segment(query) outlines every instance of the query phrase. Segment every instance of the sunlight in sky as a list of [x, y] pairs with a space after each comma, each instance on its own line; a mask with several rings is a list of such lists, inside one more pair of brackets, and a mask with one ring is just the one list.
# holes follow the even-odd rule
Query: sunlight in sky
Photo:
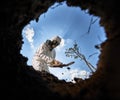
[[[41, 43], [46, 41], [47, 39], [51, 39], [52, 37], [57, 35], [61, 37], [62, 39], [61, 45], [56, 48], [56, 59], [64, 63], [68, 63], [72, 61], [76, 61], [75, 62], [73, 65], [69, 66], [70, 68], [71, 69], [67, 69], [67, 67], [61, 68], [49, 68], [51, 73], [58, 77], [59, 79], [63, 79], [67, 81], [73, 81], [74, 77], [78, 77], [83, 79], [88, 78], [91, 73], [89, 69], [86, 64], [82, 60], [78, 59], [70, 58], [65, 56], [65, 50], [71, 47], [73, 47], [75, 40], [78, 45], [81, 53], [84, 54], [87, 59], [92, 65], [96, 67], [97, 61], [99, 60], [98, 55], [99, 57], [100, 52], [99, 50], [95, 48], [95, 45], [99, 44], [105, 41], [107, 39], [106, 38], [103, 27], [100, 27], [99, 22], [99, 18], [88, 14], [83, 11], [78, 7], [67, 7], [66, 3], [64, 1], [63, 4], [59, 6], [58, 7], [58, 3], [56, 3], [51, 7], [49, 8], [47, 12], [43, 14], [39, 17], [39, 21], [37, 22], [34, 20], [29, 23], [31, 24], [26, 25], [23, 30], [22, 32], [23, 36], [23, 39], [24, 43], [22, 47], [21, 54], [29, 59], [27, 63], [28, 65], [32, 65], [31, 64], [32, 57], [35, 52], [37, 48]], [[90, 23], [92, 17], [93, 18], [94, 24], [92, 24], [90, 30], [89, 29]], [[93, 53], [94, 55], [90, 57]]]

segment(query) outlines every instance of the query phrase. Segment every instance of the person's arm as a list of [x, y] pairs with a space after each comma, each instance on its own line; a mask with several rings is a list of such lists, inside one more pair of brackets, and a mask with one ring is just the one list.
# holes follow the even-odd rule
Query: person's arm
[[47, 62], [48, 63], [50, 63], [54, 61], [54, 58], [47, 56], [46, 54], [48, 51], [48, 49], [45, 44], [42, 44], [40, 47], [39, 49], [38, 47], [37, 54], [39, 57], [38, 61], [39, 60], [41, 59]]
[[52, 51], [53, 55], [53, 58], [46, 55], [46, 54], [48, 51], [48, 46], [47, 48], [45, 44], [42, 44], [38, 50], [37, 49], [37, 54], [39, 57], [38, 61], [39, 60], [41, 59], [45, 61], [50, 65], [48, 66], [53, 67], [53, 65], [58, 65], [63, 64], [61, 62], [55, 59], [56, 54], [55, 50]]

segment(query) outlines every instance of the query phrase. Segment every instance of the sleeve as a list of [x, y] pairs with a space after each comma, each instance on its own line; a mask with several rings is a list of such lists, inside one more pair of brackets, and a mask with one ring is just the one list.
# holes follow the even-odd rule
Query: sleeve
[[36, 52], [40, 59], [41, 59], [47, 62], [48, 63], [49, 63], [53, 62], [54, 58], [47, 56], [48, 49], [45, 44], [46, 43], [42, 44], [38, 49], [37, 52]]
[[53, 48], [53, 52], [52, 55], [55, 60], [56, 54], [56, 52]]

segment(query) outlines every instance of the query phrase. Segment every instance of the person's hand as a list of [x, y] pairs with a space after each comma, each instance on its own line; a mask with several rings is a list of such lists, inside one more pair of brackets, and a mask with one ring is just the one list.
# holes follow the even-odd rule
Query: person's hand
[[54, 60], [54, 64], [57, 65], [62, 65], [63, 63], [57, 60]]
[[63, 63], [57, 60], [53, 60], [50, 64], [51, 67], [60, 67], [64, 64]]

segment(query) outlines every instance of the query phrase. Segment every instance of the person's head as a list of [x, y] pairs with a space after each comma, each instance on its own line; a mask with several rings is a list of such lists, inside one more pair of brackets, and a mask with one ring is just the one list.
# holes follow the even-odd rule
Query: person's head
[[61, 38], [58, 36], [56, 36], [51, 39], [52, 45], [53, 48], [57, 47], [60, 43], [61, 42]]

